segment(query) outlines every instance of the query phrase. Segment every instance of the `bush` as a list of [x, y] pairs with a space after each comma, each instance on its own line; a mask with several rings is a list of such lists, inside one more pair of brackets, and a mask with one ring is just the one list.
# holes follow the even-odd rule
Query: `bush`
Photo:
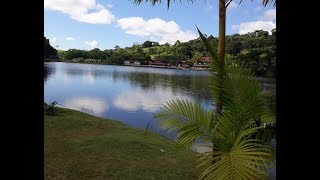
[[54, 116], [58, 114], [58, 108], [55, 106], [59, 103], [58, 102], [54, 101], [52, 102], [49, 104], [48, 105], [45, 101], [44, 104], [44, 112], [47, 116], [48, 115]]
[[187, 60], [185, 63], [191, 67], [195, 64], [194, 63], [192, 60]]

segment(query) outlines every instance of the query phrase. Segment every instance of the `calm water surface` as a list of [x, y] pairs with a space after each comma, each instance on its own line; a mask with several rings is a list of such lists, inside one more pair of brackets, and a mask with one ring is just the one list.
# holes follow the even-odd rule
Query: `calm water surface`
[[[138, 128], [146, 129], [149, 122], [149, 130], [153, 131], [170, 138], [174, 138], [172, 134], [167, 134], [159, 128], [159, 122], [153, 118], [153, 114], [159, 111], [162, 106], [167, 100], [181, 99], [185, 99], [198, 102], [207, 108], [212, 108], [213, 100], [208, 85], [210, 73], [203, 71], [183, 70], [169, 69], [151, 68], [105, 65], [82, 64], [55, 62], [51, 63], [44, 63], [47, 70], [45, 77], [44, 94], [44, 98], [46, 102], [58, 101], [58, 103], [66, 107], [88, 113], [94, 115], [120, 121], [130, 126]], [[275, 84], [274, 80], [262, 78], [261, 80], [263, 87], [270, 89], [275, 89]], [[269, 105], [274, 109], [274, 103]]]

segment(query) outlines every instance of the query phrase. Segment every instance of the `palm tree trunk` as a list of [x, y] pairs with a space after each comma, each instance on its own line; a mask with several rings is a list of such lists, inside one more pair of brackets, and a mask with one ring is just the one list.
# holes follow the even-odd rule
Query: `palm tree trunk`
[[[224, 62], [225, 58], [225, 40], [226, 22], [226, 11], [225, 0], [219, 0], [219, 30], [218, 49], [218, 60]], [[221, 115], [222, 109], [222, 103], [221, 99], [222, 91], [220, 93], [219, 99], [216, 100], [216, 109], [215, 111], [217, 116], [220, 115]], [[223, 82], [219, 82], [220, 85]], [[221, 76], [222, 76], [222, 74], [218, 75]]]
[[[225, 0], [219, 0], [219, 30], [218, 49], [218, 60], [224, 62], [225, 58], [225, 40], [226, 22], [226, 11]], [[221, 88], [220, 94], [216, 100], [215, 113], [216, 117], [220, 116], [222, 112], [222, 101], [221, 99], [223, 91]], [[217, 86], [223, 87], [221, 86], [222, 82], [217, 82], [220, 84]], [[218, 76], [223, 76], [223, 74], [218, 74]], [[212, 164], [216, 163], [214, 161], [214, 160], [212, 160]], [[214, 151], [214, 149], [211, 150]], [[222, 64], [224, 64], [223, 62]]]

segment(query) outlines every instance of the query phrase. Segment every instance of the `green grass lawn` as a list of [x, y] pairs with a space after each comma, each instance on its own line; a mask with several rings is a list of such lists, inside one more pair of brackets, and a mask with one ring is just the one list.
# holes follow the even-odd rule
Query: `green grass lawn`
[[[185, 148], [178, 148], [174, 142], [154, 133], [150, 132], [144, 135], [144, 129], [134, 129], [118, 122], [89, 115], [78, 111], [59, 108], [59, 116], [51, 116], [45, 115], [44, 122], [44, 149], [45, 155], [44, 160], [45, 179], [145, 179], [196, 179], [200, 173], [196, 168], [196, 153]], [[166, 152], [161, 152], [161, 148]]]

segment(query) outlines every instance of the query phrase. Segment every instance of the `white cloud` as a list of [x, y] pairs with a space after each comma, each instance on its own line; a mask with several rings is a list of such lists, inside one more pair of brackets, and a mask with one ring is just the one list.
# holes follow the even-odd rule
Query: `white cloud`
[[186, 31], [181, 30], [178, 24], [177, 24], [173, 21], [169, 21], [167, 22], [159, 18], [149, 19], [150, 20], [145, 20], [141, 17], [131, 17], [127, 18], [123, 18], [117, 21], [118, 25], [121, 29], [125, 30], [125, 33], [142, 37], [149, 36], [147, 37], [159, 38], [159, 44], [163, 44], [167, 42], [171, 44], [175, 43], [175, 41], [180, 40], [178, 41], [184, 42], [197, 38], [197, 35], [193, 33], [194, 32], [188, 30]]
[[[103, 6], [100, 4], [95, 1], [97, 0], [44, 0], [44, 8], [48, 10], [57, 11], [59, 11], [63, 13], [68, 14], [70, 18], [80, 22], [88, 23], [93, 24], [108, 24], [112, 23], [115, 19], [114, 15], [107, 9]], [[93, 11], [94, 12], [89, 12], [89, 11]]]
[[262, 17], [259, 17], [259, 20], [270, 21], [276, 20], [276, 9], [272, 9], [265, 11]]
[[75, 40], [75, 38], [73, 37], [66, 37], [66, 40], [71, 41]]
[[[241, 34], [245, 34], [249, 32], [253, 32], [256, 30], [261, 30], [268, 31], [270, 35], [271, 34], [271, 30], [277, 27], [276, 26], [275, 20], [276, 22], [276, 9], [269, 9], [263, 13], [263, 15], [257, 18], [257, 21], [245, 22], [241, 23], [238, 25], [232, 25], [232, 29], [238, 33]], [[255, 8], [256, 11], [260, 11], [261, 9], [261, 7], [260, 6]]]
[[56, 49], [59, 50], [61, 50], [66, 51], [70, 49], [68, 48], [66, 48], [58, 46]]
[[107, 4], [108, 9], [109, 8], [113, 8], [115, 6], [112, 4]]
[[95, 77], [93, 73], [91, 72], [86, 73], [83, 77], [83, 80], [87, 83], [91, 85], [95, 83]]
[[93, 41], [86, 41], [85, 44], [89, 46], [90, 49], [94, 49], [94, 48], [98, 47], [98, 42], [95, 40], [91, 40]]
[[49, 42], [52, 46], [52, 44], [55, 44], [57, 39], [54, 37], [51, 39], [49, 39]]
[[151, 41], [155, 41], [158, 42], [156, 41], [160, 40], [155, 37], [152, 37], [152, 36], [148, 39]]
[[76, 98], [68, 99], [64, 102], [64, 106], [68, 107], [69, 108], [81, 111], [83, 111], [91, 113], [95, 115], [100, 115], [104, 112], [108, 110], [109, 108], [108, 104], [104, 101], [98, 98], [84, 97], [78, 97]]
[[240, 34], [245, 34], [249, 32], [252, 32], [256, 30], [261, 30], [268, 31], [270, 35], [271, 34], [271, 30], [275, 28], [276, 28], [276, 23], [275, 23], [271, 21], [262, 21], [258, 20], [260, 21], [246, 22], [242, 23], [238, 25], [234, 25], [233, 24], [232, 29], [236, 31]]

